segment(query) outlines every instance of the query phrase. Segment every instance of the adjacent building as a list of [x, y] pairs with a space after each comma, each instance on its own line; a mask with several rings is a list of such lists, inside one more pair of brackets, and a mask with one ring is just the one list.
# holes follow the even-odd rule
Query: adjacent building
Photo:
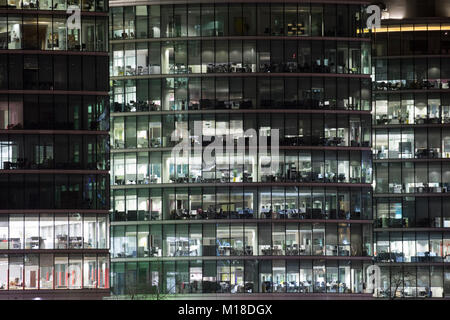
[[[364, 30], [366, 1], [288, 1], [282, 2], [240, 1], [111, 1], [110, 30], [111, 118], [111, 232], [112, 294], [119, 295], [145, 293], [158, 296], [169, 294], [179, 297], [235, 297], [330, 298], [371, 298], [365, 291], [366, 268], [372, 264], [372, 133], [371, 37]], [[183, 139], [192, 147], [208, 148], [208, 137], [232, 134], [259, 141], [238, 152], [215, 155], [213, 163], [206, 161], [204, 154], [192, 152], [174, 157], [171, 149]], [[256, 148], [274, 129], [279, 129], [280, 145], [277, 155], [271, 154], [271, 162], [267, 162], [268, 154]], [[271, 163], [275, 169], [267, 171]]]
[[375, 261], [381, 268], [381, 297], [450, 297], [450, 267], [449, 263], [450, 229], [450, 73], [450, 14], [448, 1], [385, 1], [386, 9], [383, 13], [382, 27], [373, 33], [373, 132], [374, 192], [373, 196], [374, 214], [374, 248]]
[[[109, 294], [109, 164], [108, 31], [108, 2], [103, 0], [22, 0], [1, 0], [0, 5], [0, 269], [0, 299], [97, 299]], [[70, 5], [81, 9], [79, 25], [67, 24], [69, 14], [65, 12]]]

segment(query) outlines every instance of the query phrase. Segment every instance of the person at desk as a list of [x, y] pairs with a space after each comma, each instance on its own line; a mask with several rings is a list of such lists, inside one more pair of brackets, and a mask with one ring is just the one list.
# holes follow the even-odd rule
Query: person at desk
[[197, 210], [198, 216], [202, 219], [206, 219], [207, 216], [206, 212], [205, 214], [202, 208], [198, 208]]

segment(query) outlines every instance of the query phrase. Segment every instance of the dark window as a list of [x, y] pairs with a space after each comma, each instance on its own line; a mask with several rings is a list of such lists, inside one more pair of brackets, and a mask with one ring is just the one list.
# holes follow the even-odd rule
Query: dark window
[[91, 91], [95, 91], [96, 87], [96, 75], [98, 74], [95, 70], [95, 62], [96, 60], [94, 56], [83, 56], [83, 83], [82, 81], [83, 86], [83, 90]]
[[73, 56], [69, 56], [68, 72], [69, 86], [70, 90], [81, 90], [82, 86], [81, 84], [82, 82], [81, 77], [82, 71], [81, 73], [82, 68], [81, 61], [81, 56], [71, 55]]

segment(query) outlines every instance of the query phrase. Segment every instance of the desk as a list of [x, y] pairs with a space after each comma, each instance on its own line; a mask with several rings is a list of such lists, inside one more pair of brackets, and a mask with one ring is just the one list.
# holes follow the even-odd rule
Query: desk
[[286, 255], [298, 255], [299, 253], [299, 248], [298, 244], [294, 244], [291, 246], [292, 245], [287, 245], [286, 248]]
[[231, 254], [231, 247], [220, 246], [222, 247], [218, 247], [218, 256], [230, 256]]
[[83, 246], [83, 237], [70, 237], [69, 240], [70, 248], [72, 248], [81, 249]]

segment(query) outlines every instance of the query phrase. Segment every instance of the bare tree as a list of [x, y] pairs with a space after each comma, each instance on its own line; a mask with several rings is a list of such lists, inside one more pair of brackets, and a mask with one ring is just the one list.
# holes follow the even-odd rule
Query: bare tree
[[395, 268], [391, 269], [390, 282], [390, 292], [389, 299], [393, 300], [400, 297], [400, 298], [404, 298], [404, 294], [403, 290], [399, 289], [404, 286], [404, 279], [413, 278], [413, 276], [415, 280], [415, 274], [413, 274], [410, 270], [404, 269], [392, 270]]
[[[126, 285], [125, 296], [131, 300], [163, 300], [167, 298], [168, 294], [164, 293], [159, 282], [155, 286], [148, 282], [140, 283], [134, 280], [130, 280], [132, 281], [127, 281]], [[169, 288], [169, 292], [173, 290], [173, 288]]]
[[136, 278], [127, 277], [125, 283], [125, 295], [124, 299], [137, 300], [163, 300], [167, 299], [171, 292], [175, 291], [176, 284], [165, 290], [162, 286], [161, 276], [162, 272], [160, 263], [158, 262], [156, 271], [158, 275], [158, 278], [151, 281], [142, 282], [138, 282]]

